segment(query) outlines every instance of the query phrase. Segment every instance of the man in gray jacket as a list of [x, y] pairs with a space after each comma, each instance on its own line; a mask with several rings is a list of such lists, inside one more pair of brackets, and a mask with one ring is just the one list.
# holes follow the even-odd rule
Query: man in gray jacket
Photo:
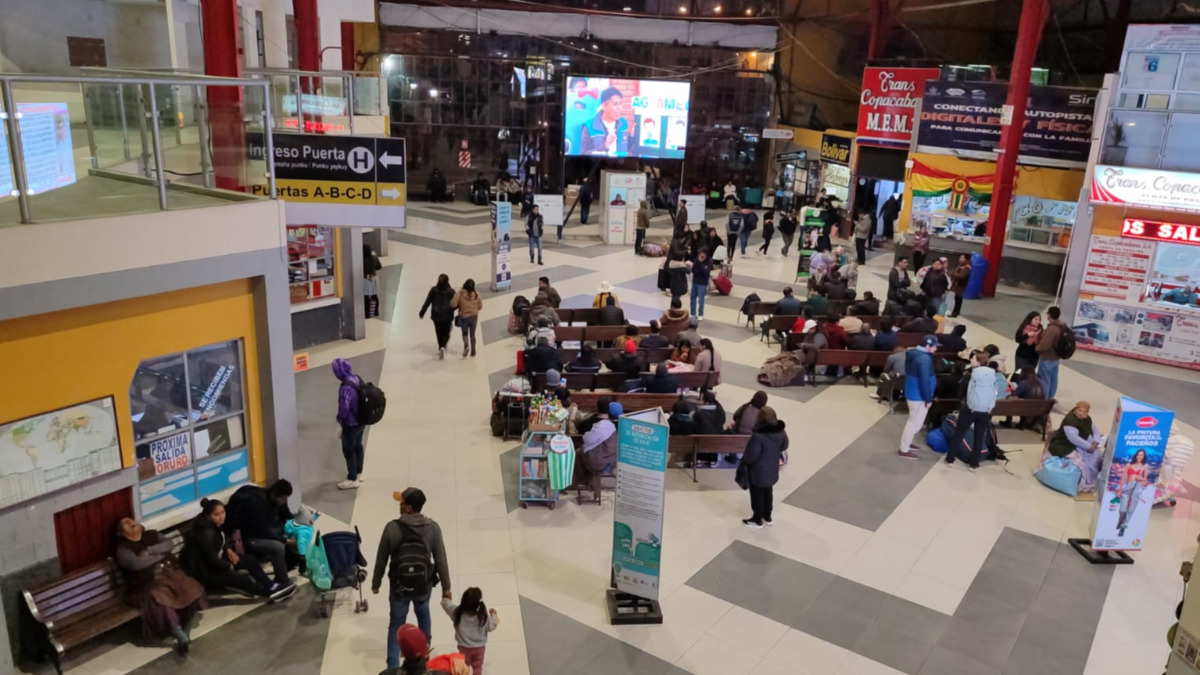
[[406, 621], [410, 602], [414, 609], [419, 627], [432, 645], [431, 622], [429, 604], [434, 584], [442, 584], [442, 598], [452, 598], [450, 578], [442, 531], [437, 523], [421, 513], [427, 498], [419, 488], [410, 487], [393, 495], [400, 504], [401, 518], [389, 522], [384, 528], [376, 558], [372, 581], [372, 593], [379, 594], [385, 570], [388, 574], [390, 585], [389, 599], [390, 615], [387, 642], [387, 668], [399, 667], [400, 651], [396, 636], [398, 630]]

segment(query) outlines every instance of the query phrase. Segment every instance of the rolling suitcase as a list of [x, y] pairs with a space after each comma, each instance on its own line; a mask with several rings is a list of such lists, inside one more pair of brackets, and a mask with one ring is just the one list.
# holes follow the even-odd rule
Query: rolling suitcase
[[732, 289], [732, 282], [729, 277], [722, 274], [714, 278], [714, 284], [718, 293], [724, 296], [728, 296]]

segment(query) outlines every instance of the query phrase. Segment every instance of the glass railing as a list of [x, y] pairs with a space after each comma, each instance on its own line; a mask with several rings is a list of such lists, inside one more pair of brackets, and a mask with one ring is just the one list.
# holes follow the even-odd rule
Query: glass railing
[[251, 192], [274, 194], [273, 152], [269, 134], [259, 143], [248, 142], [273, 126], [271, 85], [259, 79], [227, 79], [171, 73], [108, 74], [114, 72], [92, 69], [83, 76], [0, 75], [0, 118], [0, 225], [102, 217], [150, 211], [196, 207], [254, 198]]
[[246, 69], [245, 76], [265, 79], [271, 83], [272, 108], [275, 112], [275, 129], [303, 132], [351, 135], [355, 133], [355, 118], [365, 116], [381, 116], [386, 114], [386, 81], [375, 74], [344, 71], [328, 71], [314, 72], [284, 69]]

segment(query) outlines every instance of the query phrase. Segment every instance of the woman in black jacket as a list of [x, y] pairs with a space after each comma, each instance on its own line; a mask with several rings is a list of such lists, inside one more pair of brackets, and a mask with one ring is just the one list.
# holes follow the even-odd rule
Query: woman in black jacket
[[[181, 555], [181, 565], [184, 570], [211, 592], [230, 589], [251, 597], [265, 597], [274, 602], [287, 598], [297, 592], [294, 584], [281, 585], [273, 582], [255, 558], [248, 553], [237, 554], [233, 540], [226, 537], [223, 528], [226, 516], [225, 506], [216, 499], [202, 499], [201, 504], [202, 512], [193, 519]], [[247, 571], [248, 575], [239, 574], [238, 570]]]
[[430, 311], [431, 318], [434, 323], [439, 352], [439, 359], [444, 359], [447, 345], [450, 337], [454, 316], [454, 310], [451, 304], [456, 292], [452, 287], [446, 274], [441, 274], [438, 278], [437, 284], [430, 289], [426, 299], [419, 312], [419, 317], [423, 319], [427, 310]]
[[788, 446], [788, 439], [783, 422], [778, 420], [775, 411], [770, 407], [763, 407], [759, 413], [758, 420], [741, 460], [741, 464], [748, 479], [752, 513], [752, 517], [742, 521], [744, 525], [752, 529], [761, 529], [764, 524], [772, 526], [773, 486], [778, 481], [780, 466]]

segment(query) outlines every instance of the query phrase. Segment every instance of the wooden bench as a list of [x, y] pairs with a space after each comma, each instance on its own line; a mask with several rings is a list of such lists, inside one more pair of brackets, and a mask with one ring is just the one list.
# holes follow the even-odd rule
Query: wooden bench
[[[563, 374], [565, 385], [570, 391], [594, 391], [598, 389], [615, 390], [622, 386], [626, 379], [625, 374], [612, 372], [598, 373], [568, 373]], [[719, 375], [716, 371], [693, 372], [674, 373], [681, 389], [699, 389], [703, 387], [715, 387]], [[544, 391], [546, 378], [545, 373], [536, 373], [531, 376], [531, 386], [533, 391]], [[653, 373], [642, 373], [643, 377], [653, 376]]]
[[[558, 315], [560, 324], [573, 324], [577, 323], [587, 325], [596, 324], [599, 320], [599, 308], [566, 308], [560, 307], [555, 310]], [[522, 312], [522, 325], [527, 328], [529, 324], [530, 307]]]
[[[765, 320], [766, 325], [763, 329], [763, 336], [768, 338], [771, 333], [778, 332], [790, 333], [793, 326], [799, 317], [795, 315], [774, 315]], [[867, 315], [858, 317], [873, 330], [878, 330], [883, 317], [876, 315]], [[896, 325], [902, 325], [911, 317], [892, 317]], [[824, 315], [811, 317], [819, 323], [825, 320]]]
[[595, 411], [598, 400], [602, 397], [608, 397], [621, 404], [626, 413], [660, 407], [668, 414], [674, 404], [681, 396], [677, 393], [664, 394], [642, 393], [607, 392], [579, 392], [572, 394], [572, 402], [576, 404], [580, 410], [586, 412]]
[[40, 657], [50, 659], [58, 673], [62, 674], [61, 661], [65, 653], [90, 640], [140, 617], [140, 611], [126, 602], [124, 577], [112, 558], [107, 558], [33, 590], [22, 591], [22, 595], [44, 644]]
[[[991, 417], [1026, 417], [1041, 421], [1042, 427], [1041, 439], [1045, 441], [1050, 421], [1049, 418], [1057, 399], [1028, 399], [1006, 398], [996, 401], [991, 413]], [[934, 399], [926, 418], [926, 426], [931, 429], [940, 424], [943, 417], [949, 413], [958, 411], [962, 405], [958, 399]]]
[[698, 454], [706, 453], [719, 454], [743, 454], [750, 437], [749, 435], [731, 434], [710, 435], [702, 434], [685, 436], [675, 435], [669, 436], [668, 453], [672, 457], [691, 458], [693, 474], [693, 481], [697, 482], [696, 466]]
[[[919, 345], [926, 334], [911, 332], [895, 332], [897, 347], [911, 348]], [[803, 335], [796, 333], [791, 333], [785, 341], [781, 350], [794, 350], [800, 347], [803, 339]], [[824, 351], [846, 351], [844, 350], [821, 350]], [[951, 355], [954, 352], [944, 352]]]
[[[651, 365], [667, 361], [673, 352], [673, 347], [650, 349], [639, 349], [637, 353], [640, 359], [643, 370], [649, 370]], [[598, 361], [605, 364], [617, 357], [621, 350], [613, 348], [596, 348], [593, 353]], [[559, 347], [559, 358], [564, 365], [569, 363], [578, 356], [580, 349], [576, 348], [565, 348]]]

